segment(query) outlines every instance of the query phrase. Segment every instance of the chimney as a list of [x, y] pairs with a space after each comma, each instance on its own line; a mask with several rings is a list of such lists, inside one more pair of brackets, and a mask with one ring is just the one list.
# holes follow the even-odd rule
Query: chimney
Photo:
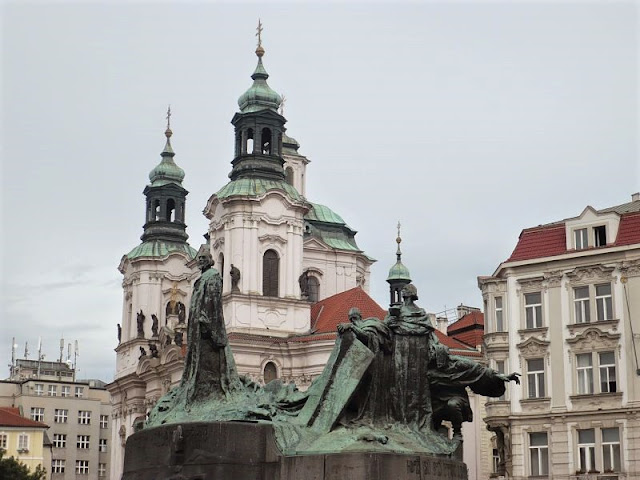
[[639, 201], [640, 199], [640, 192], [635, 192], [637, 193], [632, 194], [632, 201]]
[[436, 317], [436, 328], [440, 331], [446, 335], [447, 335], [448, 321], [447, 317]]

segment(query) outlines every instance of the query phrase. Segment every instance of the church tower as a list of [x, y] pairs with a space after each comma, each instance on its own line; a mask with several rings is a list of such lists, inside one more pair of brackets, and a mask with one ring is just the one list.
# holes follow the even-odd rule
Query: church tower
[[191, 291], [192, 280], [197, 276], [197, 269], [192, 261], [196, 253], [187, 242], [185, 212], [187, 191], [183, 186], [184, 172], [174, 161], [175, 154], [171, 145], [170, 110], [167, 115], [166, 141], [159, 164], [149, 173], [150, 184], [143, 190], [146, 198], [142, 242], [122, 258], [119, 269], [123, 276], [123, 296], [122, 319], [118, 327], [118, 341], [114, 381], [107, 387], [112, 396], [112, 452], [113, 478], [120, 478], [124, 439], [132, 433], [134, 425], [144, 420], [147, 409], [174, 384], [179, 381], [182, 373], [182, 359], [186, 342], [186, 320]]
[[390, 305], [403, 302], [401, 292], [403, 287], [411, 282], [410, 273], [407, 267], [402, 263], [401, 258], [402, 255], [400, 247], [402, 240], [400, 234], [400, 224], [399, 222], [397, 227], [398, 231], [398, 235], [396, 239], [397, 246], [397, 250], [396, 254], [397, 260], [390, 270], [386, 281], [390, 284]]
[[[211, 249], [217, 268], [223, 276], [224, 314], [229, 331], [285, 336], [309, 331], [310, 325], [310, 305], [306, 298], [302, 298], [299, 281], [302, 273], [303, 253], [304, 216], [312, 207], [294, 185], [293, 175], [287, 180], [284, 155], [290, 156], [300, 172], [299, 164], [306, 165], [306, 159], [298, 154], [293, 140], [285, 136], [285, 118], [277, 111], [283, 99], [266, 83], [269, 76], [263, 65], [264, 50], [259, 37], [257, 66], [251, 77], [254, 83], [238, 100], [239, 110], [232, 119], [235, 132], [235, 156], [231, 163], [230, 182], [210, 197], [204, 212], [210, 222], [208, 231]], [[231, 276], [231, 264], [234, 272]]]

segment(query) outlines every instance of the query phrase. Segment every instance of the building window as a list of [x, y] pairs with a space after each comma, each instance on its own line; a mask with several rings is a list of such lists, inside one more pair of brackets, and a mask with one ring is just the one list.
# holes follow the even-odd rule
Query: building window
[[272, 151], [272, 141], [271, 136], [272, 138], [271, 130], [266, 127], [262, 129], [261, 136], [261, 153], [264, 154], [270, 155]]
[[543, 357], [536, 359], [528, 359], [527, 364], [528, 398], [545, 398], [545, 384], [544, 361]]
[[263, 257], [263, 296], [278, 297], [279, 263], [279, 258], [277, 253], [273, 250], [267, 250]]
[[80, 449], [89, 449], [90, 441], [90, 436], [88, 435], [78, 435], [77, 438], [77, 448]]
[[78, 413], [78, 424], [89, 425], [91, 420], [91, 412], [89, 411], [85, 411], [79, 410]]
[[531, 476], [543, 476], [548, 475], [548, 470], [549, 459], [547, 433], [545, 432], [536, 432], [534, 433], [529, 433], [530, 473], [531, 471]]
[[276, 365], [272, 362], [267, 362], [265, 365], [263, 372], [264, 384], [269, 383], [269, 382], [278, 378], [277, 373], [277, 369]]
[[100, 439], [99, 440], [99, 452], [107, 452], [107, 439], [102, 438]]
[[108, 428], [109, 415], [100, 415], [100, 427], [101, 429], [105, 429]]
[[492, 472], [497, 474], [500, 470], [500, 462], [499, 453], [498, 449], [494, 448], [493, 450], [492, 448]]
[[526, 328], [529, 329], [542, 327], [542, 313], [541, 292], [537, 292], [535, 293], [531, 293], [525, 294], [525, 308]]
[[610, 320], [613, 319], [612, 304], [611, 284], [602, 284], [595, 286], [596, 294], [596, 306], [597, 320], [600, 321]]
[[6, 450], [7, 450], [7, 447], [8, 437], [6, 433], [0, 433], [0, 448]]
[[[576, 390], [577, 394], [581, 395], [597, 393], [612, 393], [618, 391], [617, 386], [615, 356], [614, 351], [606, 351], [604, 352], [593, 352], [576, 354], [577, 389]], [[595, 392], [595, 385], [599, 385], [599, 391]], [[596, 379], [596, 373], [600, 376]]]
[[494, 308], [495, 316], [495, 332], [505, 332], [503, 318], [503, 298], [500, 296], [494, 298], [494, 302], [495, 310]]
[[599, 226], [593, 227], [594, 242], [594, 246], [598, 247], [605, 246], [606, 246], [607, 243], [606, 238], [606, 226], [602, 225], [603, 226]]
[[43, 396], [44, 394], [44, 385], [42, 384], [35, 384], [34, 389], [34, 394], [38, 396]]
[[64, 473], [65, 471], [65, 460], [63, 459], [53, 459], [52, 462], [52, 473]]
[[592, 394], [594, 390], [592, 353], [576, 354], [577, 373], [578, 389], [577, 387], [578, 394]]
[[68, 410], [66, 409], [55, 409], [54, 416], [54, 422], [57, 423], [67, 423], [68, 414]]
[[76, 386], [75, 389], [75, 397], [78, 398], [82, 398], [83, 396], [84, 391], [84, 387], [80, 387]]
[[595, 456], [595, 429], [586, 429], [584, 430], [578, 430], [578, 441], [579, 463], [579, 471], [583, 473], [595, 471], [596, 467]]
[[53, 436], [53, 446], [56, 448], [66, 448], [66, 443], [67, 435], [65, 434], [54, 433]]
[[29, 448], [29, 435], [25, 433], [21, 433], [18, 438], [18, 451], [21, 452], [28, 452]]
[[48, 396], [52, 396], [53, 397], [57, 396], [57, 386], [55, 385], [50, 385], [52, 384], [48, 385], [47, 394]]
[[587, 228], [580, 229], [574, 230], [575, 250], [585, 249], [588, 247], [588, 243]]
[[76, 460], [76, 474], [87, 475], [89, 474], [89, 461], [87, 460]]
[[619, 432], [619, 428], [604, 428], [601, 430], [602, 434], [602, 447], [603, 469], [604, 473], [613, 472], [617, 472], [621, 470], [620, 441]]
[[61, 396], [64, 397], [69, 397], [71, 394], [71, 387], [69, 386], [62, 386], [61, 389]]
[[44, 408], [40, 407], [32, 407], [31, 409], [31, 413], [30, 415], [32, 420], [41, 422], [44, 421]]
[[574, 303], [575, 319], [575, 323], [590, 323], [589, 289], [588, 286], [574, 288]]
[[106, 463], [99, 463], [98, 468], [98, 476], [101, 477], [105, 477], [106, 475]]
[[615, 356], [614, 352], [598, 352], [600, 383], [600, 391], [603, 393], [610, 393], [617, 392]]

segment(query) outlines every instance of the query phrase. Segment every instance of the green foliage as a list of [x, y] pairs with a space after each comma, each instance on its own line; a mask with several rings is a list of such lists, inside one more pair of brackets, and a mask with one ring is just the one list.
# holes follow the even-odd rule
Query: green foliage
[[3, 458], [4, 451], [0, 448], [0, 479], [5, 480], [44, 480], [46, 477], [46, 470], [40, 465], [38, 465], [35, 471], [31, 472], [27, 466], [12, 457], [7, 458]]

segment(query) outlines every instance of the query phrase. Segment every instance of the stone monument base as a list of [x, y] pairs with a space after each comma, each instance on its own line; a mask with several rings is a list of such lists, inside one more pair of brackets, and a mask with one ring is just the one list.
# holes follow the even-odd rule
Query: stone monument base
[[445, 457], [417, 454], [408, 454], [389, 452], [359, 452], [323, 453], [295, 456], [282, 456], [276, 444], [273, 428], [269, 423], [238, 422], [204, 422], [165, 425], [140, 431], [127, 439], [122, 480], [390, 480], [467, 480], [467, 468], [463, 462]]

